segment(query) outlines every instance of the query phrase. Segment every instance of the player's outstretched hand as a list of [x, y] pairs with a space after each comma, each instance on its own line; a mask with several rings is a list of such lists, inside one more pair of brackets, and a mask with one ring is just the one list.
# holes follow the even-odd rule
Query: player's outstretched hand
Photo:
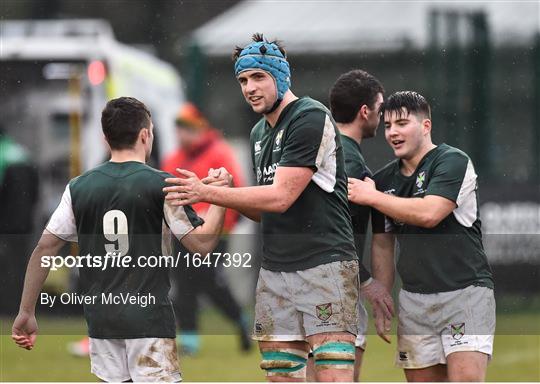
[[388, 343], [390, 343], [389, 333], [391, 329], [392, 319], [395, 315], [393, 299], [387, 290], [381, 282], [373, 278], [372, 281], [368, 284], [361, 288], [361, 293], [370, 303], [373, 309], [373, 315], [375, 319], [375, 324], [377, 333], [382, 339]]
[[38, 329], [37, 322], [34, 315], [32, 315], [25, 313], [19, 313], [14, 322], [12, 328], [12, 338], [19, 347], [29, 350], [33, 349], [37, 337], [37, 333]]
[[176, 178], [169, 178], [165, 179], [165, 182], [172, 185], [164, 188], [163, 191], [168, 194], [164, 197], [171, 205], [178, 206], [182, 206], [197, 203], [205, 200], [205, 194], [208, 188], [193, 172], [186, 170], [177, 168], [177, 172], [184, 177]]
[[220, 186], [233, 187], [233, 176], [228, 172], [226, 168], [221, 167], [217, 169], [210, 168], [208, 172], [208, 176], [202, 179], [203, 184], [214, 186]]
[[363, 205], [370, 205], [371, 198], [373, 194], [376, 190], [375, 182], [369, 177], [365, 177], [364, 180], [361, 180], [353, 178], [348, 178], [348, 200], [356, 204]]

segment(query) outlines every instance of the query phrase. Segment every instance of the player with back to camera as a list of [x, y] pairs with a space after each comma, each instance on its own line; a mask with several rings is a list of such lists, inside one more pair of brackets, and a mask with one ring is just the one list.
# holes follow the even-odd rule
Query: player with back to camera
[[[374, 76], [360, 69], [355, 69], [342, 74], [333, 85], [329, 93], [330, 108], [334, 119], [340, 132], [344, 151], [346, 173], [350, 177], [361, 178], [372, 175], [363, 156], [360, 145], [364, 140], [375, 137], [381, 118], [381, 107], [383, 103], [384, 88]], [[389, 293], [381, 282], [371, 277], [370, 272], [363, 266], [362, 261], [369, 221], [371, 208], [351, 203], [350, 208], [356, 247], [359, 260], [361, 298], [366, 298], [372, 306], [378, 332], [385, 341], [390, 342], [385, 336], [385, 326], [390, 326], [393, 313], [393, 300]], [[354, 380], [359, 381], [361, 364], [366, 345], [366, 335], [368, 322], [367, 313], [361, 300], [359, 305], [360, 313], [359, 332], [355, 343], [356, 349]], [[308, 366], [308, 378], [310, 375], [310, 366]]]
[[[145, 165], [151, 152], [154, 135], [150, 112], [143, 103], [131, 97], [122, 97], [108, 102], [102, 113], [101, 121], [105, 138], [111, 149], [111, 160], [71, 180], [67, 186], [58, 207], [51, 217], [29, 261], [19, 313], [13, 324], [12, 337], [21, 348], [32, 349], [35, 345], [38, 329], [35, 314], [35, 308], [38, 296], [49, 271], [41, 262], [44, 255], [56, 255], [67, 242], [78, 242], [81, 255], [89, 255], [93, 258], [111, 254], [121, 258], [129, 256], [134, 259], [133, 267], [93, 268], [87, 265], [79, 269], [82, 296], [97, 298], [93, 303], [84, 303], [84, 311], [90, 338], [91, 371], [103, 381], [181, 381], [176, 350], [174, 313], [168, 294], [170, 288], [167, 265], [151, 268], [136, 264], [143, 256], [170, 255], [171, 231], [187, 249], [205, 254], [216, 246], [223, 223], [225, 209], [215, 206], [210, 207], [204, 221], [198, 217], [190, 206], [179, 207], [168, 204], [162, 191], [165, 178], [172, 176]], [[106, 303], [102, 295], [125, 295], [154, 297], [147, 305]]]
[[186, 177], [168, 180], [174, 185], [165, 189], [168, 193], [167, 198], [180, 205], [203, 201], [235, 209], [262, 224], [263, 249], [262, 262], [256, 293], [254, 339], [258, 340], [263, 360], [260, 367], [266, 371], [268, 381], [305, 381], [308, 350], [312, 348], [316, 366], [317, 381], [352, 381], [358, 318], [358, 266], [347, 199], [347, 188], [343, 152], [339, 134], [328, 110], [320, 103], [308, 97], [297, 98], [290, 89], [290, 70], [285, 51], [279, 42], [265, 40], [261, 34], [254, 34], [252, 43], [234, 50], [235, 74], [246, 102], [262, 117], [252, 130], [250, 140], [253, 167], [258, 186], [239, 188], [216, 188], [203, 183], [220, 179], [219, 171], [213, 173], [203, 182], [187, 171], [180, 171]]
[[349, 198], [352, 202], [373, 207], [372, 273], [390, 289], [394, 282], [394, 243], [397, 238], [399, 248], [398, 271], [403, 283], [399, 296], [398, 347], [395, 363], [405, 370], [407, 381], [484, 381], [488, 362], [492, 354], [495, 325], [495, 305], [492, 274], [483, 249], [478, 205], [477, 176], [470, 158], [460, 150], [445, 144], [434, 145], [431, 138], [432, 123], [430, 106], [424, 97], [416, 92], [402, 91], [390, 95], [384, 104], [385, 137], [397, 158], [374, 175], [374, 180], [349, 179]]

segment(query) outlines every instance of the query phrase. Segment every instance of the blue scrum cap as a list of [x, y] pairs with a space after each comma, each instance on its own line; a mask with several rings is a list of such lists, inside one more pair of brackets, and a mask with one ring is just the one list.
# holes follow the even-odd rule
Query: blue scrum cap
[[283, 99], [285, 92], [290, 88], [290, 71], [289, 64], [277, 45], [273, 42], [269, 42], [265, 40], [252, 43], [246, 46], [240, 53], [235, 63], [235, 72], [236, 78], [242, 72], [249, 70], [260, 69], [268, 73], [274, 78], [277, 87], [278, 101]]

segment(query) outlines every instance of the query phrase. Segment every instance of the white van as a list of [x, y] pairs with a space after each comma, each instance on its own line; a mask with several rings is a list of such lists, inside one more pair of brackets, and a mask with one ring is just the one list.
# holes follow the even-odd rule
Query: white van
[[0, 120], [4, 131], [19, 143], [29, 149], [40, 174], [40, 207], [39, 217], [46, 219], [55, 208], [67, 180], [93, 167], [107, 159], [107, 148], [103, 138], [100, 121], [101, 111], [108, 100], [122, 96], [132, 96], [144, 102], [151, 111], [155, 128], [155, 139], [152, 165], [157, 166], [162, 157], [175, 148], [174, 118], [180, 104], [185, 101], [180, 76], [171, 65], [142, 50], [122, 44], [115, 40], [111, 27], [106, 21], [98, 20], [72, 20], [0, 21]]

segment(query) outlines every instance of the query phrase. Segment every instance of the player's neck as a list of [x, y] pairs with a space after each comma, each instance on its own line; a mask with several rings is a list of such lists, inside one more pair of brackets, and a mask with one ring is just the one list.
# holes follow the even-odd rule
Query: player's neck
[[135, 161], [143, 163], [146, 163], [146, 157], [144, 151], [133, 149], [127, 149], [125, 150], [115, 150], [111, 151], [111, 157], [110, 161], [118, 163], [131, 161]]
[[337, 126], [341, 134], [347, 136], [351, 138], [359, 144], [361, 144], [363, 135], [362, 132], [355, 123], [336, 123]]
[[276, 109], [272, 112], [264, 115], [265, 118], [272, 128], [276, 125], [276, 124], [282, 111], [284, 110], [287, 105], [294, 101], [298, 99], [289, 89], [285, 94], [283, 99], [282, 101]]
[[430, 151], [437, 146], [430, 141], [422, 146], [411, 158], [407, 159], [402, 158], [402, 173], [408, 176], [412, 175], [414, 173], [420, 162], [429, 151]]

